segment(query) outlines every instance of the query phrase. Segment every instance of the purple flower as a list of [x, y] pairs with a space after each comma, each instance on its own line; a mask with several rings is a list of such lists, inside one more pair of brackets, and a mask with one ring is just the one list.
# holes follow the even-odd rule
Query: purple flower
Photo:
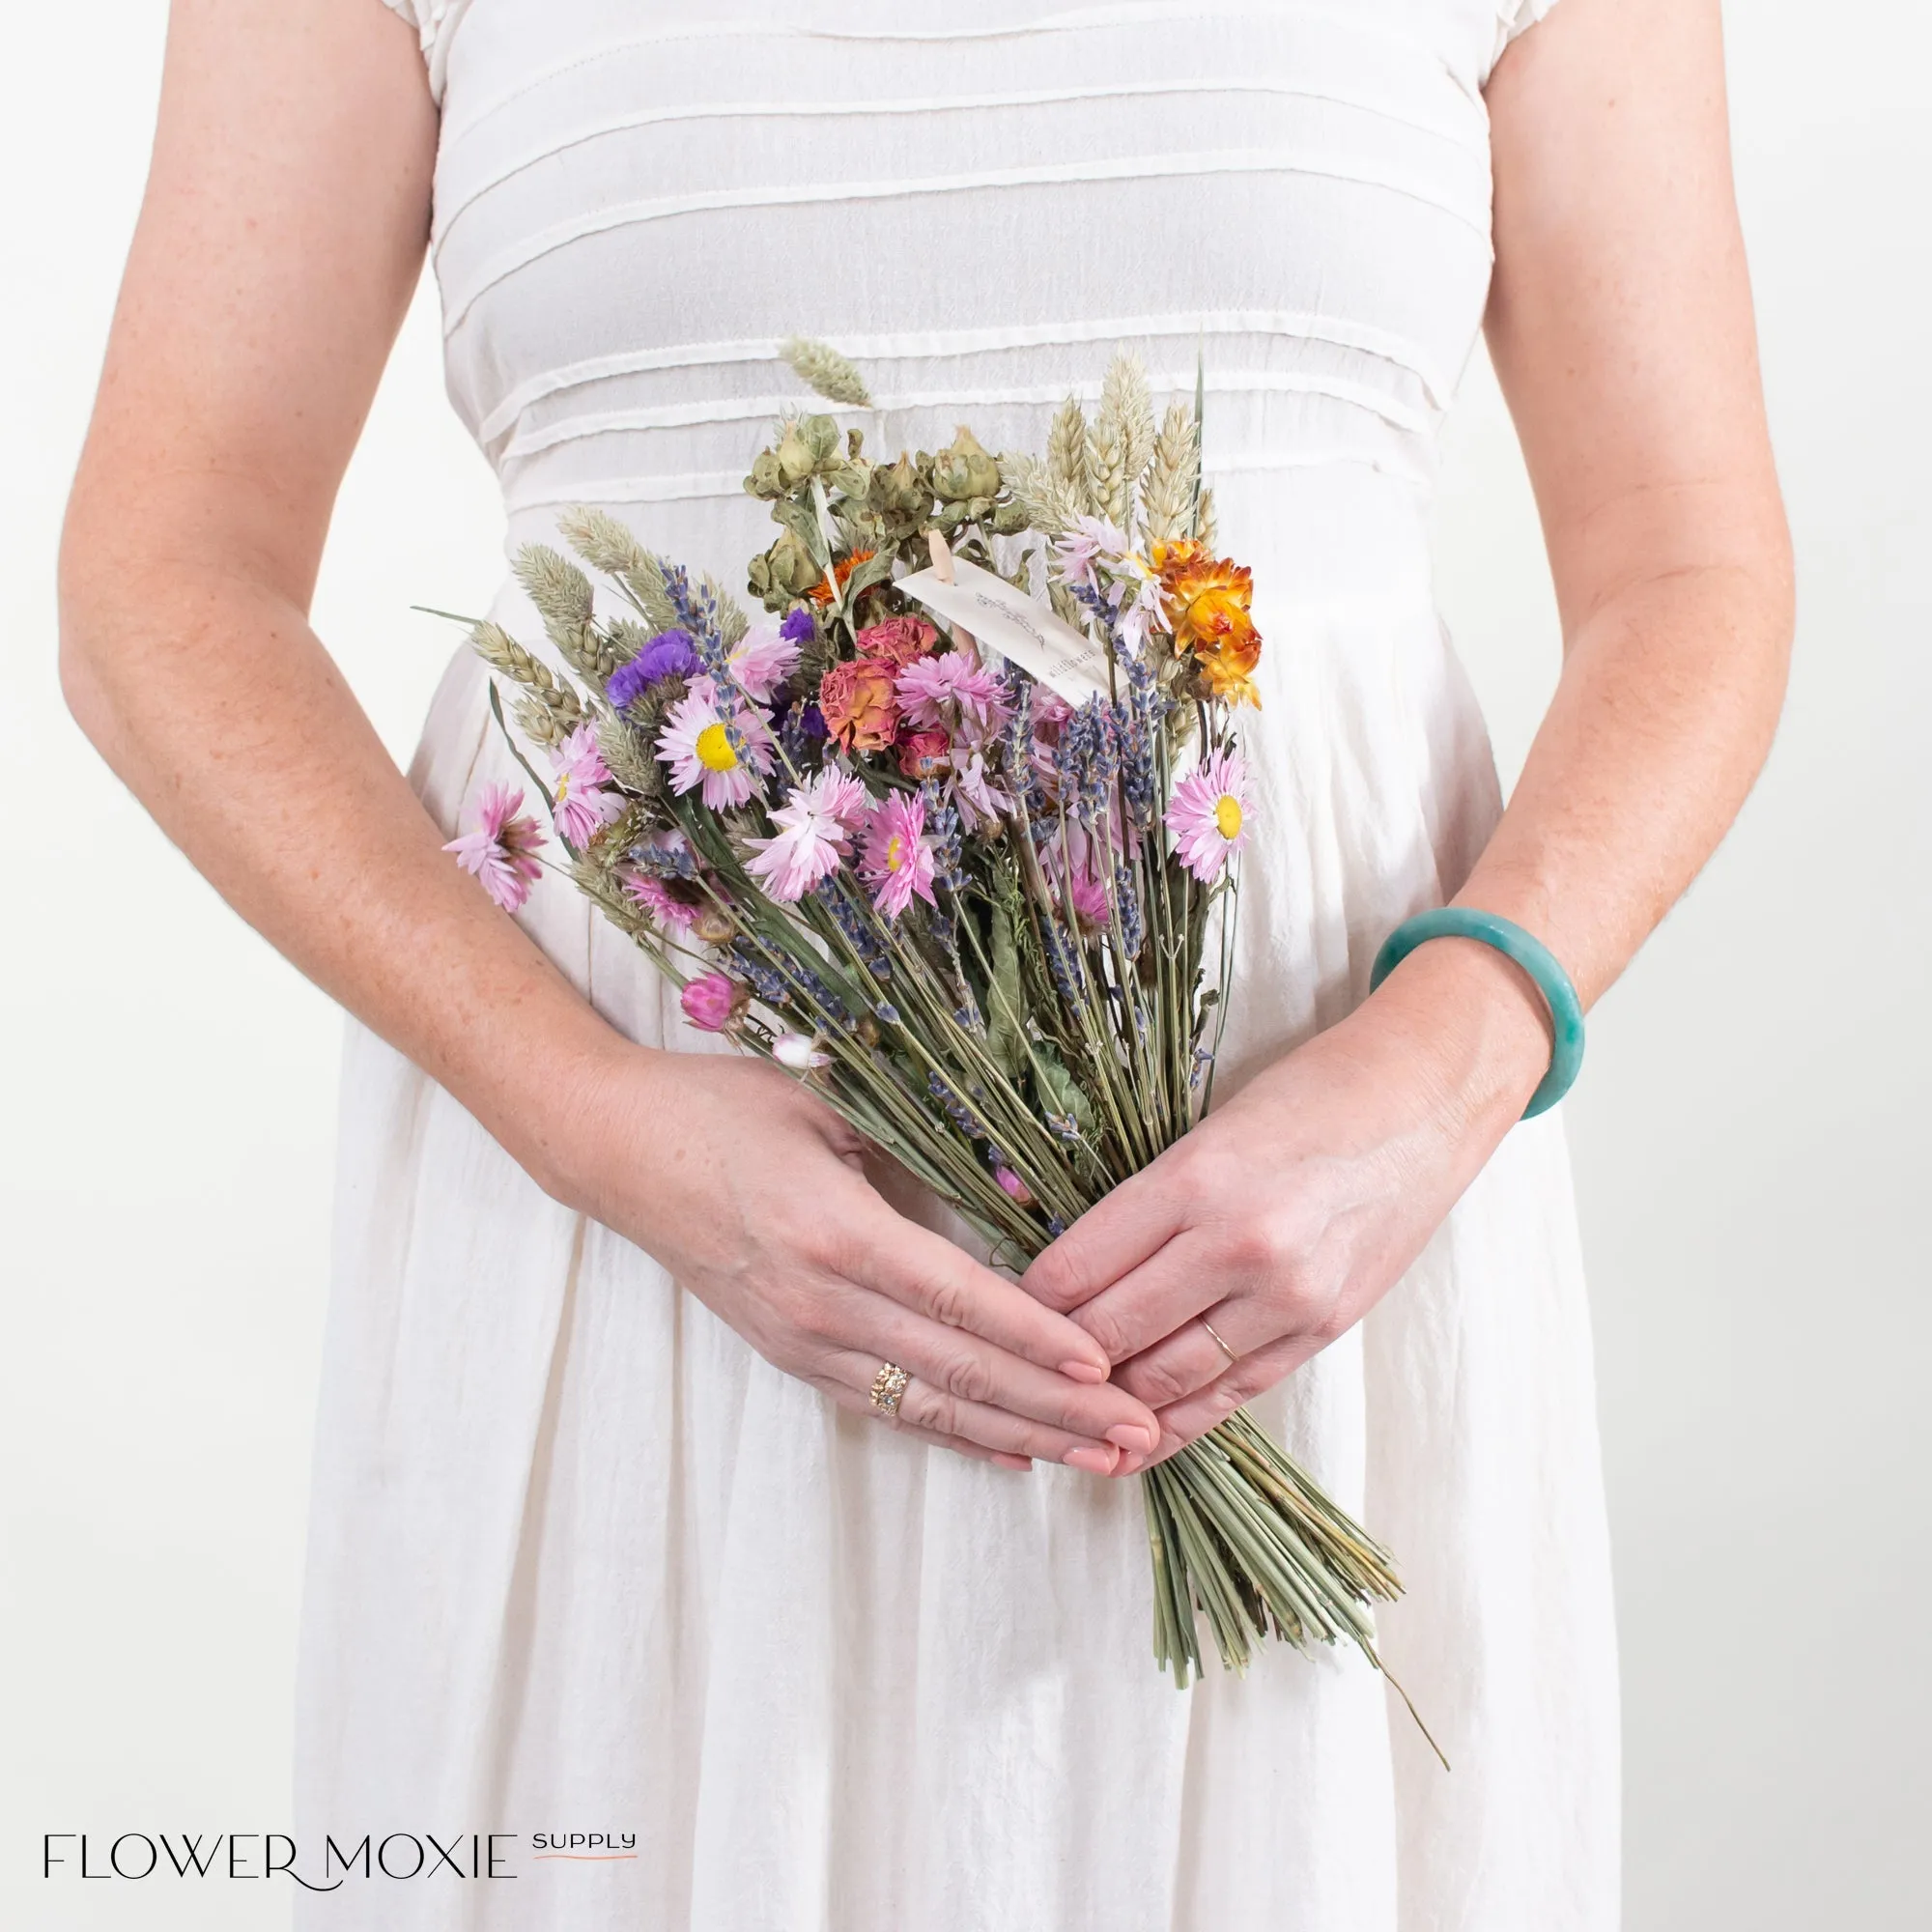
[[658, 636], [634, 659], [618, 668], [607, 684], [607, 696], [614, 708], [621, 710], [634, 701], [650, 684], [670, 676], [691, 676], [698, 669], [698, 657], [693, 640], [687, 632], [674, 628]]
[[816, 703], [806, 703], [800, 715], [800, 728], [807, 738], [816, 741], [823, 741], [830, 733], [822, 711]]
[[780, 636], [788, 642], [802, 644], [810, 639], [814, 633], [814, 621], [810, 610], [801, 605], [789, 612], [780, 625]]

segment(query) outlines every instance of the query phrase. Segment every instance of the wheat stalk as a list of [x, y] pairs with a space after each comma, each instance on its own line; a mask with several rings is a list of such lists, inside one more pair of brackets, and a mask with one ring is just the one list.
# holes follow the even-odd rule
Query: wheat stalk
[[1199, 462], [1199, 432], [1190, 412], [1179, 403], [1170, 406], [1162, 420], [1141, 488], [1140, 508], [1146, 541], [1151, 544], [1176, 541], [1187, 535], [1192, 517]]
[[846, 407], [868, 408], [873, 406], [861, 372], [851, 360], [826, 343], [810, 338], [791, 337], [780, 346], [780, 355], [810, 389], [831, 402]]

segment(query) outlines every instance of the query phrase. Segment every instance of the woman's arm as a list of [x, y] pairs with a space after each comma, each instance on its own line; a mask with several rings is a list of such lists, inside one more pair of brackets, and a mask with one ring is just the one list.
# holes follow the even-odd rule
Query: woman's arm
[[[1496, 264], [1487, 330], [1541, 507], [1566, 639], [1563, 675], [1505, 816], [1456, 902], [1506, 915], [1546, 940], [1591, 1002], [1613, 980], [1726, 831], [1766, 755], [1782, 697], [1792, 622], [1791, 558], [1761, 404], [1749, 290], [1730, 182], [1718, 0], [1566, 0], [1506, 53], [1492, 80]], [[1026, 1283], [1051, 1306], [1071, 1311], [1120, 1364], [1116, 1378], [1161, 1413], [1165, 1455], [1288, 1373], [1359, 1320], [1402, 1273], [1520, 1114], [1548, 1063], [1549, 1038], [1539, 998], [1514, 966], [1474, 941], [1420, 947], [1353, 1015], [1262, 1074], [1157, 1163], [1111, 1195], [1037, 1262]], [[1231, 1368], [1196, 1317], [1206, 1314], [1241, 1361]]]
[[891, 1209], [857, 1171], [857, 1139], [791, 1081], [762, 1065], [644, 1051], [616, 1035], [440, 849], [441, 840], [305, 620], [333, 498], [424, 256], [437, 126], [412, 36], [378, 0], [175, 0], [153, 168], [65, 532], [61, 564], [63, 682], [74, 714], [108, 760], [227, 899], [303, 971], [454, 1093], [547, 1189], [639, 1241], [774, 1360], [859, 1408], [882, 1356], [913, 1369], [903, 1413], [956, 1448], [1114, 1464], [1122, 1441], [1150, 1442], [1151, 1417], [1105, 1379], [1105, 1359], [1082, 1330]]

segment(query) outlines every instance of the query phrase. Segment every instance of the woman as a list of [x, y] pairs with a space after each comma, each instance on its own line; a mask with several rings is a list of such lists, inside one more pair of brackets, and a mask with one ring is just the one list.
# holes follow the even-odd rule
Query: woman
[[[307, 1907], [359, 1926], [884, 1928], [1609, 1926], [1616, 1916], [1615, 1668], [1584, 1309], [1560, 1125], [1517, 1122], [1551, 1051], [1539, 996], [1506, 960], [1463, 939], [1422, 946], [1370, 997], [1375, 949], [1404, 916], [1451, 896], [1529, 927], [1594, 1000], [1693, 875], [1738, 809], [1773, 732], [1790, 633], [1789, 568], [1729, 183], [1717, 0], [1431, 0], [947, 11], [726, 0], [708, 12], [576, 0], [176, 0], [157, 149], [65, 545], [63, 670], [75, 715], [237, 909], [350, 1009], [338, 1231], [305, 1628], [299, 1782], [304, 1835], [512, 1833], [515, 1882], [356, 1881]], [[507, 922], [439, 850], [507, 760], [467, 659], [444, 680], [409, 781], [394, 771], [303, 617], [335, 490], [429, 240], [444, 303], [451, 396], [502, 475], [512, 542], [548, 537], [563, 505], [602, 502], [669, 554], [725, 576], [767, 538], [737, 484], [763, 423], [788, 401], [770, 344], [796, 329], [859, 355], [883, 405], [872, 446], [938, 445], [965, 413], [989, 444], [1039, 446], [1049, 412], [1122, 341], [1173, 390], [1204, 352], [1223, 547], [1255, 565], [1264, 703], [1249, 738], [1269, 836], [1250, 872], [1225, 1105], [1011, 1283], [945, 1240], [818, 1104], [771, 1069], [703, 1052], [645, 965], [563, 887]], [[1246, 1399], [1399, 1552], [1410, 1595], [1382, 1620], [1384, 1650], [1457, 1766], [1442, 1773], [1360, 1659], [1270, 1647], [1249, 1675], [1178, 1693], [1151, 1667], [1139, 1472]], [[1430, 607], [1424, 517], [1435, 435], [1484, 320], [1540, 500], [1567, 639], [1562, 682], [1506, 813], [1474, 706]], [[635, 1859], [537, 1862], [530, 1833], [635, 1833]], [[914, 1371], [895, 1431], [866, 1412], [883, 1359]]]

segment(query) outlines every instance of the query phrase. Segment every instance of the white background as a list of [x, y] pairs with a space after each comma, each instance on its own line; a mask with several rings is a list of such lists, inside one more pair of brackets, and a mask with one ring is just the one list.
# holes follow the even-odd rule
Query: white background
[[[1730, 843], [1594, 1020], [1590, 1065], [1569, 1110], [1593, 1286], [1626, 1679], [1629, 1924], [1634, 1931], [1920, 1926], [1932, 1734], [1924, 1368], [1932, 1325], [1923, 1219], [1927, 1002], [1932, 485], [1928, 473], [1932, 16], [1909, 0], [1756, 0], [1730, 18], [1737, 168], [1760, 306], [1772, 415], [1797, 538], [1803, 619], [1791, 710], [1769, 773]], [[286, 1830], [291, 1681], [309, 1420], [324, 1289], [336, 1014], [216, 901], [103, 769], [68, 721], [56, 692], [53, 570], [57, 527], [146, 163], [164, 15], [157, 0], [10, 7], [0, 52], [0, 236], [10, 274], [0, 309], [0, 639], [4, 639], [0, 1192], [0, 1489], [5, 1505], [0, 1594], [0, 1919], [32, 1932], [123, 1926], [202, 1932], [280, 1922], [282, 1902], [248, 1885], [79, 1885], [38, 1877], [43, 1831]], [[392, 748], [405, 754], [450, 639], [410, 603], [480, 610], [501, 568], [493, 482], [442, 402], [434, 314], [417, 301], [343, 496], [316, 615]], [[1474, 368], [1449, 437], [1438, 542], [1443, 603], [1513, 775], [1556, 670], [1557, 635], [1534, 514], [1494, 384]]]

